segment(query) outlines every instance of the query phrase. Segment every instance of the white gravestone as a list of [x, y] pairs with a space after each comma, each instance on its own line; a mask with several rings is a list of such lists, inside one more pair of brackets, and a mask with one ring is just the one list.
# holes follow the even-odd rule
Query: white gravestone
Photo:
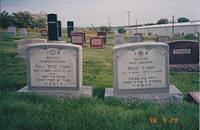
[[16, 27], [15, 26], [11, 26], [6, 29], [8, 29], [8, 33], [12, 35], [16, 35]]
[[20, 31], [20, 35], [25, 35], [26, 37], [27, 33], [27, 29], [25, 28], [20, 28], [19, 33]]
[[45, 43], [48, 41], [46, 39], [34, 38], [32, 39], [24, 39], [16, 41], [18, 51], [18, 55], [15, 57], [20, 58], [25, 58], [26, 50], [26, 49], [29, 44], [40, 43]]
[[86, 86], [88, 87], [82, 87], [82, 48], [79, 46], [70, 44], [52, 43], [40, 43], [36, 44], [32, 44], [27, 47], [28, 74], [28, 87], [23, 88], [18, 92], [35, 92], [46, 95], [53, 96], [76, 97], [81, 95], [88, 96], [92, 96], [92, 87]]
[[117, 45], [125, 43], [124, 42], [124, 35], [122, 34], [116, 34], [114, 38], [114, 45]]
[[[154, 101], [168, 101], [172, 99], [172, 101], [175, 97], [177, 101], [182, 99], [182, 94], [175, 86], [171, 86], [171, 90], [170, 91], [169, 78], [169, 48], [167, 44], [161, 43], [142, 42], [140, 43], [121, 45], [115, 46], [113, 49], [113, 68], [114, 74], [113, 85], [114, 91], [113, 95], [120, 98], [124, 98], [129, 100], [133, 100], [133, 101], [138, 99]], [[107, 97], [112, 96], [111, 89], [107, 89], [105, 95]]]

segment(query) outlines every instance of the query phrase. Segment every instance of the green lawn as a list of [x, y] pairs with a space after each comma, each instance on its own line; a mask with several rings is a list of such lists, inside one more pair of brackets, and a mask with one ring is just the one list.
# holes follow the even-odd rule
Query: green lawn
[[74, 129], [78, 130], [85, 129], [91, 130], [98, 129], [114, 130], [118, 129], [153, 130], [157, 129], [160, 130], [173, 130], [177, 129], [192, 130], [199, 130], [199, 105], [187, 101], [187, 92], [197, 90], [199, 90], [199, 73], [184, 73], [170, 72], [170, 79], [171, 83], [177, 86], [184, 94], [184, 102], [177, 104], [154, 104], [147, 102], [138, 102], [130, 104], [114, 99], [108, 101], [103, 100], [104, 88], [112, 86], [112, 79], [113, 75], [112, 70], [112, 50], [111, 39], [108, 40], [109, 42], [105, 49], [97, 49], [83, 48], [83, 85], [92, 85], [94, 88], [93, 98], [63, 99], [55, 99], [48, 97], [34, 95], [18, 94], [16, 91], [26, 85], [27, 79], [26, 64], [26, 60], [14, 58], [17, 53], [17, 51], [15, 40], [24, 38], [39, 37], [39, 34], [33, 33], [27, 37], [19, 36], [15, 36], [13, 37], [1, 32], [0, 37], [0, 92], [0, 130], [59, 130]]

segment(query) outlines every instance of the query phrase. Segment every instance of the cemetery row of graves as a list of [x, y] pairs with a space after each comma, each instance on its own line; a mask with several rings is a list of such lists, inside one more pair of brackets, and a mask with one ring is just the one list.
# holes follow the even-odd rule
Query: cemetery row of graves
[[[22, 63], [27, 68], [27, 72], [23, 76], [27, 75], [27, 79], [17, 91], [18, 94], [12, 97], [19, 97], [29, 93], [29, 95], [33, 94], [46, 95], [52, 97], [63, 97], [57, 100], [63, 102], [69, 105], [71, 100], [60, 100], [63, 98], [75, 99], [71, 101], [81, 107], [82, 100], [86, 100], [84, 104], [89, 105], [92, 101], [95, 107], [87, 108], [81, 108], [72, 112], [75, 116], [65, 112], [61, 120], [64, 122], [68, 119], [75, 120], [80, 123], [63, 124], [57, 123], [59, 127], [65, 126], [63, 129], [72, 127], [81, 129], [86, 128], [94, 128], [98, 126], [101, 129], [105, 124], [107, 128], [113, 129], [120, 124], [125, 128], [141, 128], [143, 122], [143, 127], [147, 129], [151, 129], [153, 124], [153, 128], [178, 129], [184, 128], [189, 129], [196, 129], [198, 126], [198, 105], [189, 102], [184, 99], [189, 91], [195, 102], [199, 102], [198, 96], [199, 92], [192, 92], [198, 90], [199, 54], [199, 42], [183, 40], [177, 41], [169, 41], [169, 37], [163, 36], [159, 37], [156, 41], [144, 41], [142, 34], [136, 34], [128, 36], [128, 43], [124, 43], [124, 34], [117, 34], [111, 39], [112, 43], [109, 42], [106, 32], [97, 32], [96, 36], [90, 38], [90, 48], [86, 47], [86, 34], [83, 32], [78, 32], [74, 31], [73, 22], [69, 21], [68, 36], [70, 39], [71, 43], [59, 40], [62, 36], [61, 27], [61, 23], [57, 21], [56, 14], [48, 14], [48, 30], [41, 30], [42, 38], [20, 39], [14, 41], [17, 37], [15, 28], [9, 28], [5, 37], [10, 38], [10, 44], [16, 51], [8, 56], [12, 60], [8, 62]], [[82, 99], [76, 97], [93, 97], [98, 91], [97, 83], [101, 89], [104, 102], [98, 101], [101, 99], [94, 99], [90, 98]], [[97, 120], [99, 119], [100, 124], [90, 121], [93, 114]], [[3, 94], [2, 99], [6, 100], [6, 98], [13, 100], [9, 95]], [[50, 120], [56, 121], [54, 117], [48, 117], [47, 124], [51, 124]], [[26, 30], [23, 29], [22, 33], [24, 38], [28, 35]], [[109, 85], [103, 86], [105, 80], [109, 80]], [[166, 116], [168, 119], [168, 123], [162, 121]], [[9, 54], [9, 46], [7, 50], [2, 51]], [[61, 108], [65, 108], [66, 106], [58, 104]], [[155, 123], [155, 118], [161, 120]], [[63, 109], [58, 114], [56, 117], [64, 111]], [[79, 110], [81, 115], [76, 115]], [[12, 66], [4, 65], [12, 69]], [[103, 117], [99, 118], [103, 111]], [[120, 110], [123, 114], [120, 118]], [[71, 117], [65, 118], [65, 114]], [[13, 125], [16, 130], [16, 125], [14, 122]], [[10, 76], [20, 76], [18, 75], [12, 75], [13, 71]], [[87, 123], [81, 126], [82, 122]], [[189, 79], [184, 79], [187, 75]], [[117, 121], [119, 117], [122, 121]], [[153, 103], [159, 103], [155, 106]], [[165, 114], [162, 112], [168, 110]], [[51, 128], [55, 127], [53, 124]], [[92, 115], [89, 111], [93, 112]], [[111, 113], [110, 117], [108, 113]], [[127, 115], [133, 115], [130, 117]], [[88, 127], [86, 124], [90, 124]], [[132, 114], [137, 113], [138, 115]]]

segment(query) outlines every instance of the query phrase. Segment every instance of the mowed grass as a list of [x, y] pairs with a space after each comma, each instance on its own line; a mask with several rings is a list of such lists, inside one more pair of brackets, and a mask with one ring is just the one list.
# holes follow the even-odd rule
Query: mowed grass
[[94, 87], [94, 91], [93, 98], [86, 98], [82, 97], [75, 99], [54, 99], [49, 97], [41, 96], [33, 94], [29, 95], [16, 93], [16, 91], [26, 85], [27, 79], [26, 60], [14, 58], [17, 53], [17, 47], [15, 41], [24, 38], [39, 37], [39, 34], [35, 33], [28, 35], [28, 37], [18, 36], [10, 36], [5, 33], [0, 33], [0, 78], [0, 130], [59, 130], [74, 129], [79, 130], [86, 129], [91, 130], [100, 129], [113, 130], [118, 129], [122, 130], [126, 129], [145, 130], [156, 130], [154, 129], [163, 130], [199, 130], [199, 105], [187, 101], [187, 92], [199, 90], [199, 73], [186, 73], [170, 72], [170, 79], [171, 83], [177, 86], [184, 94], [184, 102], [177, 104], [170, 103], [164, 104], [155, 104], [147, 102], [126, 103], [116, 99], [108, 100], [103, 100], [104, 88], [112, 86], [112, 79], [113, 75], [112, 68], [112, 41], [110, 37], [108, 40], [108, 44], [105, 49], [99, 49], [83, 48], [83, 85], [90, 85]]

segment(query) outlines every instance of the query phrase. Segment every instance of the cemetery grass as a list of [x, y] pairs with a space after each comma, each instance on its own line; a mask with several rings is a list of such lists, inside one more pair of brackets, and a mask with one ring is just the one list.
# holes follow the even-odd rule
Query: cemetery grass
[[26, 64], [25, 60], [14, 58], [17, 53], [15, 40], [26, 38], [37, 37], [40, 35], [33, 33], [27, 37], [17, 36], [12, 37], [4, 33], [0, 33], [0, 78], [0, 130], [26, 130], [24, 129], [33, 130], [55, 130], [78, 129], [76, 130], [85, 129], [129, 129], [144, 130], [148, 129], [171, 130], [187, 129], [198, 130], [199, 128], [199, 108], [197, 104], [188, 101], [187, 92], [199, 90], [199, 73], [186, 73], [170, 72], [170, 79], [171, 83], [177, 86], [184, 94], [184, 102], [177, 104], [162, 104], [156, 105], [152, 103], [144, 102], [128, 103], [122, 102], [116, 99], [107, 100], [103, 100], [104, 88], [112, 86], [112, 47], [110, 38], [108, 44], [105, 49], [97, 49], [83, 48], [83, 85], [90, 85], [94, 87], [94, 93], [93, 98], [63, 99], [55, 99], [34, 94], [29, 95], [16, 93], [16, 91], [26, 85]]

